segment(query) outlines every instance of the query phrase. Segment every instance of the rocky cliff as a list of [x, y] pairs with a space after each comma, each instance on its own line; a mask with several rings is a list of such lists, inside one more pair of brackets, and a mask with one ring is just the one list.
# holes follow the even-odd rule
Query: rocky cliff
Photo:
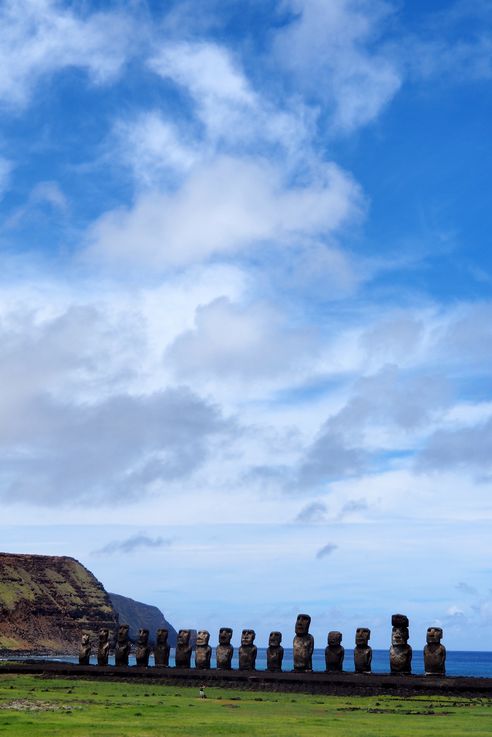
[[114, 631], [118, 622], [117, 614], [104, 588], [94, 575], [73, 558], [65, 557], [0, 553], [0, 650], [47, 653], [71, 653], [77, 651], [82, 631], [88, 631], [96, 639], [98, 630], [104, 626]]
[[129, 633], [130, 639], [135, 641], [138, 636], [138, 628], [144, 628], [149, 629], [151, 642], [154, 642], [156, 632], [158, 628], [166, 628], [170, 631], [168, 640], [171, 647], [175, 647], [176, 643], [177, 635], [176, 631], [172, 625], [167, 622], [162, 613], [157, 607], [136, 601], [128, 597], [112, 593], [108, 593], [114, 607], [119, 616], [120, 622], [129, 624], [130, 628]]

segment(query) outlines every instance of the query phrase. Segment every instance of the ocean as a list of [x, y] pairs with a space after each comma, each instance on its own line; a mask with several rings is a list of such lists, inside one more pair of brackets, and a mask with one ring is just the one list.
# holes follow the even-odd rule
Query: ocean
[[[472, 651], [447, 651], [446, 672], [448, 676], [461, 676], [492, 677], [492, 652]], [[379, 673], [389, 673], [389, 654], [387, 650], [373, 650], [372, 671]], [[412, 664], [412, 672], [417, 675], [424, 673], [423, 664], [423, 651], [414, 649]], [[313, 670], [321, 672], [325, 670], [324, 649], [315, 649], [313, 656]], [[258, 648], [256, 667], [257, 671], [266, 670], [266, 649]], [[353, 672], [353, 649], [345, 649], [344, 671]], [[285, 648], [283, 667], [284, 671], [292, 670], [292, 648]], [[44, 657], [39, 660], [51, 660], [61, 662], [78, 662], [78, 658], [71, 656], [50, 657]], [[233, 662], [233, 668], [238, 668], [237, 655], [236, 647]], [[135, 666], [135, 657], [130, 655], [129, 664]], [[170, 666], [174, 665], [173, 651], [171, 649]], [[91, 657], [91, 663], [96, 663], [96, 657]], [[151, 656], [149, 665], [153, 666], [153, 660]], [[114, 658], [110, 658], [110, 664], [114, 664]], [[215, 664], [213, 655], [212, 666]], [[30, 660], [34, 659], [31, 655]]]

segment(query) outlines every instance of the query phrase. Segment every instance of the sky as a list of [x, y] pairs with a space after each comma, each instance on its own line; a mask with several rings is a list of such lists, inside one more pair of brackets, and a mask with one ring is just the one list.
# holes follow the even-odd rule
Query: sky
[[492, 210], [490, 197], [492, 94], [492, 7], [487, 0], [42, 0], [0, 0], [0, 481], [2, 550], [76, 557], [110, 590], [160, 607], [175, 628], [208, 628], [214, 645], [221, 625], [233, 627], [235, 645], [243, 628], [254, 628], [261, 646], [271, 630], [281, 630], [288, 646], [298, 611], [311, 614], [316, 646], [324, 647], [328, 630], [341, 630], [348, 648], [359, 625], [371, 628], [373, 647], [389, 647], [392, 613], [408, 614], [412, 646], [422, 648], [427, 626], [442, 625], [448, 649], [492, 649], [491, 523], [492, 519]]

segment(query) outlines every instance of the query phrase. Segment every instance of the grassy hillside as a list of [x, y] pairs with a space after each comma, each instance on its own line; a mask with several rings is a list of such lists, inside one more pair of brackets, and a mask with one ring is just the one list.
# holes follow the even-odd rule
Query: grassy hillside
[[69, 557], [22, 555], [0, 553], [0, 650], [72, 652], [76, 650], [83, 630], [95, 635], [101, 626], [116, 627], [117, 616], [107, 594], [99, 581], [75, 559]]

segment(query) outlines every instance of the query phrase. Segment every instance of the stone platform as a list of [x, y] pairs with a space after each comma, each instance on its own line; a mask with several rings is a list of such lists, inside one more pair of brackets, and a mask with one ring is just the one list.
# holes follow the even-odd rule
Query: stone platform
[[167, 685], [224, 688], [244, 690], [333, 695], [380, 695], [385, 694], [401, 696], [436, 695], [455, 697], [460, 696], [492, 698], [492, 678], [462, 677], [441, 677], [416, 675], [402, 676], [383, 674], [325, 673], [321, 672], [301, 673], [289, 672], [273, 673], [262, 671], [229, 671], [170, 668], [115, 667], [83, 666], [68, 663], [40, 662], [27, 662], [5, 663], [0, 665], [0, 674], [28, 674], [55, 677], [133, 681]]

